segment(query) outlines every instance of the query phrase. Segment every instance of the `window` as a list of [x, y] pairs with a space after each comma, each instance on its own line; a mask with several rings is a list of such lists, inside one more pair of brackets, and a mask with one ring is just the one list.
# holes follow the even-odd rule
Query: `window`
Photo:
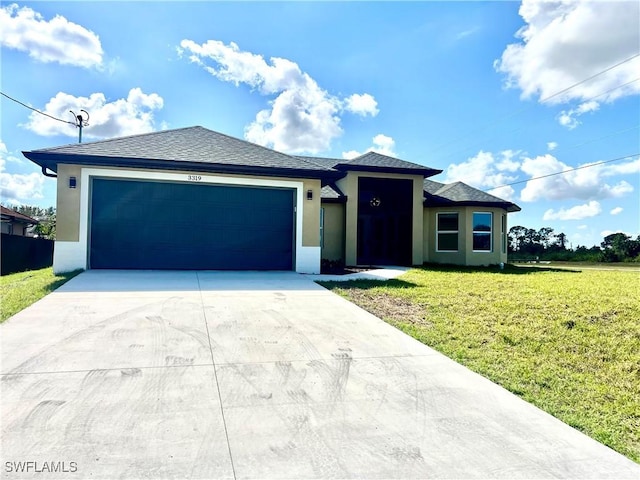
[[324, 219], [325, 209], [321, 207], [320, 214], [320, 244], [321, 248], [324, 248]]
[[507, 224], [507, 215], [503, 214], [501, 220], [501, 229], [502, 249], [502, 253], [507, 253], [507, 228], [506, 230]]
[[450, 251], [454, 252], [458, 251], [458, 213], [437, 213], [437, 239], [436, 250], [440, 252], [445, 252]]
[[491, 239], [492, 229], [492, 213], [486, 212], [473, 212], [473, 251], [488, 252], [492, 251], [492, 243]]

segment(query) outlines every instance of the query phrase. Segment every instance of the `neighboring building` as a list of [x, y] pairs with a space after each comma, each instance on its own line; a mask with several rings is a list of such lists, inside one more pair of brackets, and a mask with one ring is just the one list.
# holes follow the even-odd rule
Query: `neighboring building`
[[23, 152], [26, 157], [43, 168], [57, 173], [57, 228], [53, 270], [57, 272], [88, 268], [294, 270], [305, 273], [318, 273], [322, 259], [342, 261], [347, 265], [420, 265], [426, 262], [484, 265], [506, 262], [507, 213], [521, 210], [518, 206], [458, 182], [446, 185], [425, 179], [442, 171], [371, 152], [351, 160], [291, 156], [198, 126], [107, 140]]
[[6, 234], [20, 236], [33, 236], [32, 227], [38, 224], [39, 221], [30, 217], [3, 206], [0, 206], [1, 214], [1, 233]]

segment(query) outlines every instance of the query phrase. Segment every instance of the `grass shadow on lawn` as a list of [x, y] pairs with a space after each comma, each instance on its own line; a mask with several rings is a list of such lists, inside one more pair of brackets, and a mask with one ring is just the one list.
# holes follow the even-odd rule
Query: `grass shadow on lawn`
[[[426, 264], [420, 267], [415, 267], [415, 270], [424, 271], [471, 274], [476, 273], [486, 273], [502, 275], [528, 275], [543, 272], [549, 272], [567, 274], [583, 273], [579, 270], [561, 269], [549, 267], [519, 267], [511, 265], [505, 265], [502, 271], [498, 266], [482, 267], [471, 267], [441, 264]], [[319, 281], [317, 283], [330, 290], [337, 288], [348, 290], [359, 289], [366, 290], [383, 286], [384, 288], [399, 289], [407, 289], [421, 286], [417, 284], [403, 279], [377, 280], [362, 280], [336, 281]]]
[[581, 270], [576, 270], [564, 268], [556, 268], [536, 265], [534, 266], [521, 267], [511, 264], [505, 264], [503, 269], [496, 265], [490, 266], [464, 266], [444, 264], [438, 264], [426, 263], [421, 267], [416, 267], [416, 270], [449, 272], [456, 273], [489, 273], [505, 275], [525, 275], [543, 272], [570, 273], [581, 273]]
[[15, 314], [39, 300], [82, 272], [81, 270], [55, 275], [50, 267], [40, 270], [28, 271], [16, 273], [0, 277], [0, 296], [3, 300], [0, 303], [0, 322], [4, 321]]

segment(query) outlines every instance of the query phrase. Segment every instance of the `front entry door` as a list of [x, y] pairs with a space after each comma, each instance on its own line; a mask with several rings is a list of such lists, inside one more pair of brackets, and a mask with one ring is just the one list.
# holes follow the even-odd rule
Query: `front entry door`
[[358, 187], [358, 241], [357, 262], [361, 265], [412, 265], [412, 255], [413, 181], [408, 179], [392, 179], [360, 177]]

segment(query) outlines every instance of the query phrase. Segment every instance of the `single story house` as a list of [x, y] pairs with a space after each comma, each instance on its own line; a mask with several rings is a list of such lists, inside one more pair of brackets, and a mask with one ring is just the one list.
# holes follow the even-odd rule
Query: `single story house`
[[1, 233], [6, 234], [20, 236], [33, 236], [32, 227], [40, 223], [35, 219], [4, 206], [0, 206], [1, 229]]
[[26, 157], [41, 167], [44, 175], [57, 176], [57, 218], [54, 271], [61, 272], [77, 269], [208, 269], [289, 270], [305, 273], [319, 273], [322, 259], [352, 265], [422, 265], [425, 261], [477, 266], [506, 262], [507, 213], [521, 210], [518, 206], [458, 182], [446, 185], [428, 179], [442, 171], [372, 152], [347, 160], [288, 155], [198, 126], [23, 152]]

